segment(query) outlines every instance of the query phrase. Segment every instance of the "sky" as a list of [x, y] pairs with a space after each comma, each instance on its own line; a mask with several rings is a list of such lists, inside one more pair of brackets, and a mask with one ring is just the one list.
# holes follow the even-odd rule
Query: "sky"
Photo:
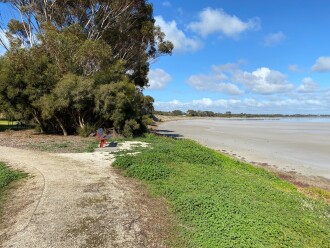
[[[151, 62], [149, 76], [149, 87], [143, 91], [155, 99], [155, 110], [171, 111], [177, 109], [185, 111], [189, 109], [219, 112], [273, 114], [330, 114], [330, 32], [330, 1], [324, 0], [207, 0], [200, 1], [175, 0], [148, 0], [153, 4], [156, 23], [175, 46], [172, 56], [162, 56]], [[15, 13], [0, 2], [0, 8], [3, 19], [7, 19]], [[0, 53], [4, 52], [0, 47]]]
[[330, 23], [330, 2], [325, 0], [234, 0], [173, 1], [150, 0], [154, 7], [154, 15], [157, 25], [161, 27], [166, 36], [175, 46], [172, 56], [162, 56], [152, 61], [149, 76], [150, 87], [143, 92], [155, 99], [155, 110], [169, 111], [177, 109], [185, 111], [189, 109], [219, 112], [273, 114], [330, 114], [330, 35], [329, 31]]

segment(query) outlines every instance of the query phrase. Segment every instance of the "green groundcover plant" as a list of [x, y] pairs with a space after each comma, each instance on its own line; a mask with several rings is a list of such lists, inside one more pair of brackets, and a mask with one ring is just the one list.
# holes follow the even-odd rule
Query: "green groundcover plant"
[[0, 213], [1, 211], [1, 203], [5, 200], [4, 193], [5, 189], [7, 188], [10, 183], [14, 181], [22, 178], [27, 176], [27, 174], [19, 171], [13, 170], [6, 166], [5, 163], [1, 162], [0, 163]]
[[330, 241], [330, 206], [323, 202], [312, 199], [298, 192], [295, 186], [260, 168], [256, 168], [249, 164], [241, 162], [202, 146], [192, 141], [183, 139], [177, 140], [151, 135], [139, 139], [150, 144], [147, 148], [136, 147], [136, 153], [118, 154], [114, 166], [125, 170], [126, 175], [143, 180], [154, 194], [165, 198], [171, 207], [173, 214], [177, 219], [177, 227], [179, 240], [173, 241], [171, 245], [175, 247], [329, 247]]

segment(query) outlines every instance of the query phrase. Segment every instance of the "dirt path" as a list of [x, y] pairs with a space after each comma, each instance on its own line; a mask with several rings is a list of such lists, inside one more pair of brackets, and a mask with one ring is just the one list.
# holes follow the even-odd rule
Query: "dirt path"
[[159, 215], [151, 209], [157, 209], [158, 203], [154, 200], [147, 199], [137, 183], [122, 176], [110, 166], [113, 159], [108, 152], [99, 152], [80, 154], [52, 154], [5, 147], [0, 147], [0, 161], [3, 161], [16, 168], [22, 169], [33, 176], [25, 181], [23, 186], [15, 190], [15, 197], [9, 201], [0, 231], [0, 247], [82, 247], [163, 247], [161, 242], [163, 229]]

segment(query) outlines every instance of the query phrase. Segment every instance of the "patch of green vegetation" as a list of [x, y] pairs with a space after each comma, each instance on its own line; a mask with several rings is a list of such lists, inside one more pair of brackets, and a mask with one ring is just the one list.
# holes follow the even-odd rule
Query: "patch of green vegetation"
[[0, 125], [8, 125], [8, 121], [6, 120], [0, 120]]
[[308, 187], [303, 190], [305, 193], [317, 198], [317, 199], [321, 199], [326, 202], [330, 203], [330, 192], [320, 188], [312, 187]]
[[177, 140], [151, 135], [138, 139], [151, 145], [147, 148], [143, 149], [141, 154], [128, 155], [135, 151], [130, 151], [125, 155], [121, 154], [115, 161], [114, 166], [124, 169], [127, 175], [144, 180], [155, 194], [166, 198], [172, 208], [174, 215], [178, 217], [181, 240], [177, 241], [173, 246], [180, 247], [327, 247], [330, 243], [330, 206], [321, 201], [315, 200], [297, 191], [295, 186], [262, 169], [254, 167], [249, 164], [241, 162], [202, 146], [190, 140]]
[[43, 151], [51, 152], [55, 151], [62, 150], [69, 147], [73, 145], [73, 143], [66, 141], [62, 141], [64, 142], [43, 142], [31, 144], [31, 147], [38, 150]]
[[3, 131], [8, 129], [12, 126], [11, 125], [10, 126], [7, 120], [0, 120], [0, 131]]
[[80, 141], [74, 140], [76, 141], [59, 141], [47, 140], [43, 142], [37, 143], [33, 143], [29, 145], [31, 148], [36, 150], [50, 152], [64, 152], [62, 153], [68, 152], [75, 153], [90, 152], [94, 152], [96, 148], [97, 148], [99, 143], [97, 140], [92, 139], [86, 139], [86, 140], [82, 138]]
[[27, 174], [19, 171], [13, 170], [6, 166], [5, 163], [1, 162], [0, 163], [0, 213], [1, 211], [1, 205], [4, 200], [4, 192], [10, 183], [16, 180], [23, 178], [27, 176]]
[[31, 127], [28, 126], [23, 126], [25, 127], [17, 126], [17, 121], [10, 121], [2, 119], [1, 121], [0, 119], [0, 132], [8, 130], [21, 130], [26, 129]]
[[95, 140], [93, 141], [88, 142], [88, 145], [85, 151], [86, 152], [94, 152], [95, 150], [99, 145], [99, 141]]

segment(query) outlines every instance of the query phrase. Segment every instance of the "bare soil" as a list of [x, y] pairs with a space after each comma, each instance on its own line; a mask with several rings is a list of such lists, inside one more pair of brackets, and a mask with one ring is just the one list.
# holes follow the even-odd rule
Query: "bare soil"
[[2, 146], [18, 148], [32, 150], [45, 151], [58, 153], [77, 152], [83, 152], [87, 150], [90, 144], [96, 141], [96, 138], [94, 137], [83, 138], [78, 136], [68, 136], [47, 134], [43, 134], [37, 133], [31, 129], [26, 130], [19, 130], [21, 131], [7, 130], [0, 133], [0, 145]]
[[[168, 210], [163, 201], [149, 196], [146, 189], [141, 183], [123, 176], [121, 172], [111, 167], [113, 157], [108, 149], [99, 150], [93, 153], [71, 153], [84, 148], [87, 139], [76, 137], [65, 137], [53, 135], [33, 135], [32, 131], [17, 132], [12, 133], [4, 132], [0, 133], [0, 160], [5, 162], [12, 167], [28, 172], [30, 176], [26, 179], [15, 184], [10, 191], [0, 225], [0, 247], [106, 247], [165, 247], [164, 240], [169, 237], [170, 224]], [[40, 144], [62, 144], [69, 141], [75, 147], [59, 145], [50, 148], [57, 153], [44, 152], [40, 151]]]

